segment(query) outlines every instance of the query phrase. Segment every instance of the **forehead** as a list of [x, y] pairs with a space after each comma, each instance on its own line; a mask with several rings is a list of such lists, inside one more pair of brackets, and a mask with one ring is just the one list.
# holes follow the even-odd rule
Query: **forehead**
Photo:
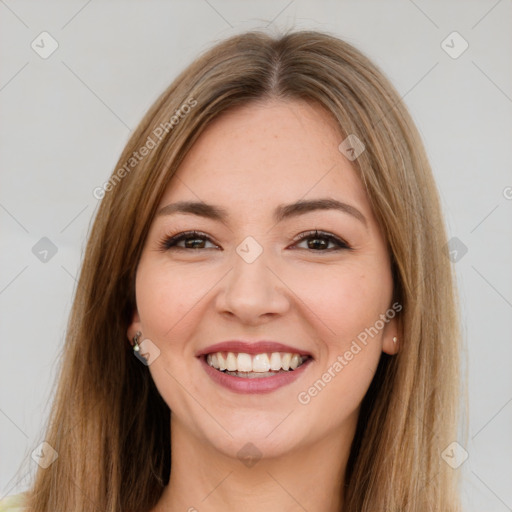
[[249, 104], [221, 115], [202, 133], [183, 161], [164, 194], [163, 203], [179, 199], [202, 200], [226, 205], [233, 208], [249, 204], [262, 206], [326, 196], [353, 203], [370, 215], [369, 206], [364, 188], [354, 168], [338, 149], [342, 135], [334, 119], [319, 106], [299, 101], [273, 101]]

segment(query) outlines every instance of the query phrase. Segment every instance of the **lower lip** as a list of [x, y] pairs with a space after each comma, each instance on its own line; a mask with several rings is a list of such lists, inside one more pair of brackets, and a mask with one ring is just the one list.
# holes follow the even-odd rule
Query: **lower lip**
[[295, 370], [284, 373], [277, 374], [271, 377], [253, 378], [238, 377], [226, 374], [213, 368], [208, 364], [204, 356], [199, 358], [207, 374], [217, 383], [232, 391], [239, 393], [269, 393], [294, 381], [302, 375], [313, 360], [314, 359], [310, 358]]

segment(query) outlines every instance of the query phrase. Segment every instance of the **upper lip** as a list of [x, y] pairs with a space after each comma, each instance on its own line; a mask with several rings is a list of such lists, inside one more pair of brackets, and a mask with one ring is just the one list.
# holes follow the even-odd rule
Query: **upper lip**
[[294, 353], [301, 355], [306, 355], [312, 357], [311, 353], [309, 351], [277, 342], [269, 341], [246, 342], [239, 340], [231, 340], [217, 343], [201, 349], [196, 354], [196, 358], [207, 354], [219, 352], [229, 352], [253, 354], [257, 354], [277, 352]]

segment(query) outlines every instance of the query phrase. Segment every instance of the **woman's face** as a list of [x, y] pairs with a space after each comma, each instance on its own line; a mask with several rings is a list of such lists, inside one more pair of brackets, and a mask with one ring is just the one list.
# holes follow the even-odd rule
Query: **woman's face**
[[[166, 189], [143, 250], [136, 277], [136, 307], [128, 333], [130, 340], [139, 329], [150, 358], [148, 368], [162, 397], [171, 409], [173, 422], [205, 444], [233, 457], [249, 441], [265, 456], [273, 456], [354, 430], [360, 404], [369, 386], [382, 352], [395, 353], [392, 337], [397, 334], [392, 303], [392, 278], [386, 245], [362, 185], [350, 163], [338, 147], [343, 141], [334, 121], [320, 107], [297, 101], [273, 101], [245, 106], [219, 117], [199, 138]], [[235, 364], [237, 372], [251, 368], [264, 377], [239, 377], [209, 366], [201, 352], [222, 352], [213, 359], [218, 366]], [[284, 344], [290, 348], [264, 346], [249, 355], [235, 345], [209, 351], [212, 345], [237, 340], [253, 345], [262, 340]], [[281, 355], [286, 352], [312, 356], [302, 366], [284, 373], [283, 366], [297, 358]], [[335, 208], [314, 208], [314, 201], [334, 200], [350, 206]], [[172, 207], [179, 202], [201, 203], [191, 214]], [[169, 237], [194, 230], [201, 233], [173, 242]], [[283, 370], [278, 374], [265, 371], [270, 363]], [[300, 201], [305, 207], [288, 206]]]

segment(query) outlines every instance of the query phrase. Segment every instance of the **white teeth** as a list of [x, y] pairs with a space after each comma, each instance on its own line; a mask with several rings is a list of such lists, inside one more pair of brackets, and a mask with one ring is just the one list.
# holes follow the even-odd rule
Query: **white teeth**
[[229, 371], [236, 371], [237, 369], [237, 359], [234, 353], [230, 352], [227, 354], [226, 361], [226, 369]]
[[244, 372], [267, 373], [271, 371], [276, 372], [282, 370], [287, 371], [294, 370], [302, 364], [308, 357], [299, 355], [300, 354], [274, 352], [269, 354], [265, 353], [252, 355], [246, 353], [218, 352], [207, 355], [206, 360], [209, 365], [221, 371], [236, 372]]
[[252, 359], [252, 371], [255, 372], [268, 372], [270, 368], [270, 363], [268, 355], [265, 353], [263, 354], [259, 354], [255, 355]]
[[270, 359], [270, 369], [276, 371], [281, 369], [281, 357], [279, 353], [272, 353]]
[[297, 354], [293, 354], [290, 361], [290, 368], [294, 370], [298, 367], [299, 363], [299, 357]]
[[251, 357], [249, 354], [243, 353], [239, 353], [237, 357], [237, 370], [239, 371], [243, 371], [248, 372], [252, 371], [252, 362]]
[[216, 354], [218, 362], [218, 368], [221, 370], [226, 370], [227, 366], [226, 365], [226, 360], [223, 355], [223, 354], [219, 352], [219, 353]]

